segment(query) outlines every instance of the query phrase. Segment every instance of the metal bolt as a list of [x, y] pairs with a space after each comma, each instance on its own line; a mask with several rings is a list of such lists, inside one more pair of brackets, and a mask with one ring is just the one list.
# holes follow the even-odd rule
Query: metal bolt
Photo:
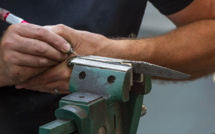
[[106, 131], [105, 127], [101, 127], [98, 132], [98, 134], [106, 134]]
[[145, 115], [147, 111], [147, 109], [143, 103], [141, 111], [141, 117]]

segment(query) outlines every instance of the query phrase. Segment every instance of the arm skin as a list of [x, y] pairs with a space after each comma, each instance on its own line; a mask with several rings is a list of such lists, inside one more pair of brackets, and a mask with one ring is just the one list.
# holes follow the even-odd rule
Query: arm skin
[[[194, 0], [194, 2], [184, 9], [174, 14], [167, 16], [170, 19], [179, 27], [175, 30], [162, 36], [142, 39], [123, 39], [119, 40], [109, 39], [101, 35], [96, 34], [83, 31], [78, 31], [63, 25], [52, 26], [48, 28], [62, 37], [63, 37], [72, 44], [74, 49], [78, 54], [83, 55], [94, 55], [133, 60], [145, 61], [156, 64], [183, 72], [191, 75], [190, 80], [199, 78], [215, 72], [215, 19], [215, 0]], [[40, 79], [44, 79], [51, 78], [48, 76], [57, 76], [61, 74], [57, 70], [57, 66], [56, 69], [52, 68], [52, 71], [49, 70], [23, 83], [18, 84], [16, 88], [27, 88], [40, 91], [46, 89], [50, 90], [55, 89], [54, 85], [59, 87], [69, 85], [68, 81], [69, 77], [62, 79], [50, 79], [46, 81], [41, 82]], [[72, 72], [69, 68], [63, 72]]]
[[[67, 41], [58, 35], [40, 26], [35, 25], [31, 24], [15, 24], [17, 25], [12, 25], [7, 29], [0, 42], [0, 87], [3, 86], [13, 85], [21, 82], [46, 70], [52, 66], [58, 64], [63, 61], [68, 57], [66, 53], [70, 50], [70, 46]], [[69, 48], [63, 48], [66, 44]]]
[[[127, 59], [130, 58], [133, 60], [145, 61], [163, 66], [177, 70], [191, 75], [192, 77], [189, 79], [194, 79], [202, 77], [212, 73], [215, 71], [215, 36], [215, 0], [194, 0], [194, 2], [184, 9], [174, 14], [166, 16], [176, 24], [179, 28], [167, 34], [162, 36], [136, 40], [119, 41], [121, 45], [126, 44], [126, 50], [131, 50], [123, 54], [122, 58], [123, 57]], [[121, 52], [123, 51], [117, 50]]]

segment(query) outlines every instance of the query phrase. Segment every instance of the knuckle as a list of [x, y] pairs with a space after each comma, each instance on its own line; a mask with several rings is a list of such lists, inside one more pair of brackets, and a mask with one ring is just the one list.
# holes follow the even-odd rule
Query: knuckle
[[59, 24], [56, 26], [62, 29], [66, 28], [65, 27], [65, 25], [63, 24]]
[[5, 49], [11, 49], [13, 47], [14, 43], [13, 39], [9, 38], [7, 38], [7, 37], [3, 39], [1, 43], [2, 48]]
[[58, 46], [60, 43], [61, 42], [59, 38], [55, 38], [53, 41], [54, 44]]
[[16, 56], [15, 56], [12, 54], [10, 54], [6, 53], [3, 57], [3, 61], [6, 63], [15, 63], [16, 61]]
[[37, 27], [35, 31], [36, 36], [38, 37], [42, 37], [46, 35], [47, 31], [45, 28]]
[[43, 58], [39, 58], [38, 63], [39, 66], [42, 67], [47, 65], [48, 61], [47, 59], [42, 57]]
[[35, 43], [34, 47], [35, 45], [35, 52], [38, 53], [43, 54], [47, 52], [47, 49], [46, 45], [41, 42], [36, 42], [38, 43]]
[[63, 34], [65, 30], [65, 25], [61, 24], [58, 24], [57, 27], [57, 34], [59, 35], [63, 35]]
[[20, 27], [20, 25], [18, 24], [14, 24], [16, 25], [10, 25], [7, 30], [9, 32], [18, 30]]
[[9, 63], [11, 58], [11, 56], [6, 55], [4, 56], [3, 57], [3, 61], [7, 63]]
[[1, 41], [1, 47], [4, 49], [11, 49], [17, 44], [17, 40], [18, 42], [17, 36], [9, 34], [5, 34], [7, 35], [4, 35]]

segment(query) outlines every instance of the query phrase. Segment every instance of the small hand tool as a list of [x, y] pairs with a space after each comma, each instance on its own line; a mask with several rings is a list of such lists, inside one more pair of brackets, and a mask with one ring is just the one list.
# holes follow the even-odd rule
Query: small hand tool
[[10, 24], [26, 23], [29, 23], [27, 22], [21, 18], [11, 13], [7, 10], [2, 8], [0, 8], [0, 19], [9, 23]]

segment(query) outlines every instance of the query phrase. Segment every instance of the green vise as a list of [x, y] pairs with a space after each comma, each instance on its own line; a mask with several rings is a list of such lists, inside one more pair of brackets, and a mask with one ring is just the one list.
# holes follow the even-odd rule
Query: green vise
[[149, 93], [151, 89], [151, 81], [150, 76], [141, 74], [134, 73], [133, 70], [132, 65], [128, 64], [122, 64], [119, 62], [107, 62], [107, 58], [100, 57], [94, 57], [90, 58], [83, 58], [79, 57], [68, 60], [68, 66], [73, 67], [70, 82], [70, 90], [72, 94], [66, 96], [61, 99], [59, 103], [59, 108], [55, 112], [56, 120], [47, 124], [40, 126], [39, 131], [40, 134], [135, 134], [138, 126], [140, 117], [145, 114], [146, 111], [142, 105], [143, 99], [144, 94]]

